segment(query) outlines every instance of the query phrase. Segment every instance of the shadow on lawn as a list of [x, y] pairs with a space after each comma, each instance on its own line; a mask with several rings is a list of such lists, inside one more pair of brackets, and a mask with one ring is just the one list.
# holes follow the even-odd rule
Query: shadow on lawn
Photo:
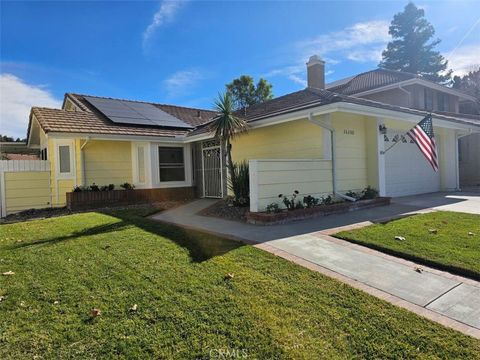
[[63, 236], [43, 239], [34, 242], [14, 244], [14, 249], [35, 247], [42, 245], [52, 245], [85, 236], [91, 236], [119, 231], [129, 227], [134, 226], [151, 233], [157, 235], [164, 237], [187, 249], [191, 260], [195, 262], [202, 262], [216, 256], [220, 256], [230, 251], [245, 245], [242, 243], [224, 239], [216, 236], [161, 223], [145, 218], [145, 214], [135, 210], [111, 210], [100, 213], [117, 218], [122, 221], [111, 224], [100, 225], [92, 227]]
[[109, 211], [104, 213], [117, 218], [128, 224], [135, 226], [153, 234], [161, 236], [173, 241], [180, 246], [188, 249], [190, 257], [194, 262], [203, 262], [216, 256], [220, 256], [245, 245], [241, 242], [224, 239], [217, 236], [192, 230], [186, 229], [172, 225], [154, 221], [145, 217], [148, 214], [140, 215], [130, 210], [121, 210], [117, 211]]

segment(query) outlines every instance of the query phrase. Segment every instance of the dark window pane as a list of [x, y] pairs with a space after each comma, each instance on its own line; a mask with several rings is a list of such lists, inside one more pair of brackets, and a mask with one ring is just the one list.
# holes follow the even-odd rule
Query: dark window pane
[[70, 171], [70, 147], [68, 146], [59, 146], [59, 155], [60, 173], [69, 173]]
[[175, 147], [159, 147], [159, 160], [160, 182], [179, 181], [185, 181], [185, 173], [183, 153], [183, 148]]

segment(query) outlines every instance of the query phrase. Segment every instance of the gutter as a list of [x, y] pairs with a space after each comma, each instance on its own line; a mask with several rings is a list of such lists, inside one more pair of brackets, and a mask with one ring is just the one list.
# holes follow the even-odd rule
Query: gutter
[[308, 118], [310, 122], [329, 131], [330, 131], [331, 143], [332, 179], [333, 194], [343, 199], [353, 202], [357, 201], [355, 198], [348, 196], [337, 191], [336, 168], [336, 154], [335, 150], [336, 146], [336, 142], [335, 129], [331, 126], [313, 118], [313, 113], [309, 113]]

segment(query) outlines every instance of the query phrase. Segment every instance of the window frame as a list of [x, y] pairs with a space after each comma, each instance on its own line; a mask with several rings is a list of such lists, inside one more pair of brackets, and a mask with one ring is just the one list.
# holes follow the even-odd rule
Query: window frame
[[[158, 161], [158, 170], [159, 182], [162, 183], [172, 183], [185, 182], [187, 178], [186, 167], [186, 163], [185, 148], [183, 147], [175, 146], [159, 145], [158, 147], [157, 145]], [[160, 153], [161, 149], [171, 149], [180, 150], [180, 151], [182, 158], [182, 166], [170, 167], [173, 168], [182, 168], [183, 170], [183, 179], [177, 180], [161, 180], [162, 165], [160, 162]], [[180, 164], [178, 163], [170, 163], [173, 164]]]
[[[192, 168], [191, 149], [192, 147], [190, 143], [166, 142], [151, 142], [149, 154], [150, 154], [150, 172], [151, 180], [150, 187], [155, 188], [191, 187], [192, 185]], [[183, 148], [183, 156], [185, 177], [185, 181], [160, 181], [159, 151], [158, 147], [176, 147]]]
[[[75, 165], [75, 144], [73, 140], [57, 140], [55, 146], [55, 153], [56, 157], [55, 161], [56, 165], [56, 179], [75, 179], [76, 168]], [[66, 146], [69, 148], [69, 152], [70, 170], [69, 172], [60, 172], [60, 147]]]

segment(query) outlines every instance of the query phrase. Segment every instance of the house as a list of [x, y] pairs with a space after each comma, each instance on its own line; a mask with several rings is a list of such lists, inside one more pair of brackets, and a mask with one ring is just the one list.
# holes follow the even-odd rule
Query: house
[[[250, 164], [251, 211], [262, 211], [270, 203], [278, 201], [278, 193], [288, 193], [297, 188], [301, 194], [319, 195], [333, 193], [341, 197], [349, 190], [359, 190], [369, 186], [377, 188], [382, 196], [398, 196], [459, 189], [459, 168], [458, 139], [473, 132], [480, 132], [480, 121], [454, 112], [463, 94], [406, 74], [386, 71], [375, 71], [359, 77], [325, 87], [324, 62], [313, 55], [307, 64], [308, 88], [247, 108], [240, 113], [250, 125], [249, 132], [238, 137], [232, 143], [232, 154], [234, 161], [249, 160]], [[222, 198], [228, 193], [224, 151], [207, 126], [216, 115], [212, 111], [161, 104], [66, 93], [62, 109], [32, 108], [28, 130], [28, 147], [39, 149], [42, 159], [49, 161], [50, 206], [65, 206], [67, 194], [76, 186], [133, 183], [137, 189], [146, 189], [156, 194]], [[405, 133], [431, 111], [439, 152], [440, 171], [436, 173]], [[385, 81], [384, 92], [375, 92], [379, 81]], [[396, 99], [398, 94], [401, 103], [392, 105], [387, 98]], [[394, 78], [406, 79], [400, 88]], [[421, 108], [419, 99], [423, 99], [426, 109]]]
[[[466, 117], [480, 122], [480, 115], [472, 115], [463, 112], [474, 108], [473, 104], [478, 100], [476, 98], [455, 89], [443, 86], [424, 79], [417, 75], [408, 73], [382, 69], [375, 70], [359, 74], [353, 77], [342, 79], [326, 85], [327, 90], [342, 94], [415, 109], [432, 111], [442, 114], [456, 116], [462, 112], [462, 117]], [[459, 139], [459, 167], [460, 185], [464, 186], [473, 185], [480, 185], [480, 133], [463, 135]]]

